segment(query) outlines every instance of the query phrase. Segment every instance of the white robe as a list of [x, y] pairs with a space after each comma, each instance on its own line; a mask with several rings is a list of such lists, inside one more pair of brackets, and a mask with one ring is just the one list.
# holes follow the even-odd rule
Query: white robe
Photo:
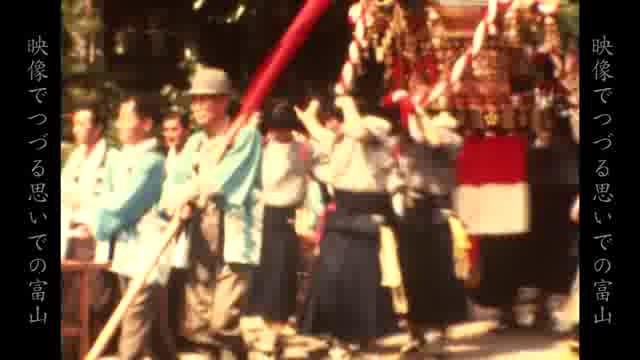
[[86, 223], [88, 217], [87, 214], [91, 214], [96, 200], [104, 191], [105, 166], [109, 157], [117, 156], [118, 151], [114, 149], [109, 149], [105, 140], [101, 139], [87, 157], [86, 155], [86, 145], [80, 145], [71, 153], [61, 173], [61, 256], [64, 260], [68, 251], [71, 222], [77, 222]]

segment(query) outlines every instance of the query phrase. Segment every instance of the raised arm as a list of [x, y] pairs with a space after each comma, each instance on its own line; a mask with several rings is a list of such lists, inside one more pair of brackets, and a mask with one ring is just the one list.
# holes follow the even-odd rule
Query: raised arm
[[313, 139], [322, 144], [330, 147], [336, 140], [337, 135], [332, 131], [324, 127], [319, 120], [318, 115], [320, 104], [317, 100], [312, 100], [305, 110], [303, 110], [296, 106], [294, 109], [299, 119], [303, 124]]

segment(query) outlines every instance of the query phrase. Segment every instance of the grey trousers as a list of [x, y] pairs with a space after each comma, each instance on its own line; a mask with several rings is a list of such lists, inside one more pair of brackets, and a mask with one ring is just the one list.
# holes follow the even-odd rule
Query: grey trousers
[[183, 337], [196, 346], [214, 349], [221, 352], [230, 351], [236, 359], [246, 358], [246, 352], [240, 331], [240, 318], [246, 308], [251, 271], [250, 266], [235, 264], [226, 264], [223, 259], [224, 238], [223, 214], [217, 206], [217, 199], [210, 199], [205, 207], [194, 215], [187, 231], [190, 241], [189, 257], [190, 266], [186, 274], [185, 283], [183, 325], [180, 332]]
[[233, 337], [240, 336], [239, 324], [240, 316], [246, 305], [250, 274], [250, 270], [240, 265], [216, 264], [209, 264], [195, 263], [189, 272], [185, 288], [185, 310], [182, 336], [197, 344], [210, 345], [217, 345], [214, 337]]
[[[119, 360], [141, 360], [147, 355], [151, 355], [152, 360], [178, 360], [177, 350], [174, 339], [168, 327], [167, 318], [168, 311], [166, 298], [167, 294], [165, 288], [157, 284], [151, 284], [142, 288], [125, 314], [122, 323], [119, 345]], [[131, 279], [121, 275], [119, 279], [123, 295], [129, 286]]]
[[185, 308], [184, 320], [181, 332], [184, 338], [195, 344], [220, 348], [227, 348], [235, 353], [242, 352], [243, 345], [239, 325], [241, 316], [246, 306], [251, 270], [243, 265], [235, 265], [223, 264], [211, 258], [204, 262], [195, 262], [190, 270], [186, 281], [185, 292]]

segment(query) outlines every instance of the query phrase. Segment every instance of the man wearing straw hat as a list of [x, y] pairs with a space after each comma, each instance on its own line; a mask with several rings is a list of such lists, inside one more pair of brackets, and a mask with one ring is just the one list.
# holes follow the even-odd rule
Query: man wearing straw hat
[[[228, 76], [222, 69], [199, 67], [194, 75], [188, 95], [191, 101], [191, 109], [197, 126], [202, 129], [190, 137], [176, 162], [174, 170], [165, 183], [161, 205], [170, 216], [182, 209], [180, 216], [187, 220], [185, 235], [179, 239], [186, 242], [187, 249], [175, 263], [181, 263], [188, 267], [184, 302], [185, 306], [183, 325], [181, 330], [182, 336], [205, 352], [213, 356], [213, 349], [219, 350], [226, 347], [240, 357], [245, 355], [239, 332], [239, 319], [243, 310], [252, 267], [259, 263], [262, 213], [257, 203], [257, 193], [259, 189], [261, 149], [261, 136], [255, 125], [247, 125], [240, 129], [227, 150], [220, 155], [220, 148], [225, 146], [232, 123], [229, 107], [232, 100], [233, 90]], [[186, 248], [184, 242], [177, 248]]]

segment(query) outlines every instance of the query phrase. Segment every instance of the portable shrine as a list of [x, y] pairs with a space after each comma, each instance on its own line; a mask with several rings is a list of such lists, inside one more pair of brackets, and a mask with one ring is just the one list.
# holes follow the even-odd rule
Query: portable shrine
[[336, 88], [336, 93], [349, 93], [354, 79], [367, 71], [365, 63], [372, 60], [385, 66], [385, 89], [396, 101], [402, 97], [400, 93], [407, 94], [415, 105], [428, 110], [438, 111], [447, 110], [457, 119], [461, 129], [467, 130], [493, 128], [531, 130], [537, 131], [550, 127], [551, 113], [562, 100], [566, 104], [565, 109], [577, 109], [577, 69], [569, 66], [561, 54], [561, 41], [556, 18], [560, 1], [508, 0], [360, 0], [351, 7], [349, 18], [354, 28], [352, 42]]

